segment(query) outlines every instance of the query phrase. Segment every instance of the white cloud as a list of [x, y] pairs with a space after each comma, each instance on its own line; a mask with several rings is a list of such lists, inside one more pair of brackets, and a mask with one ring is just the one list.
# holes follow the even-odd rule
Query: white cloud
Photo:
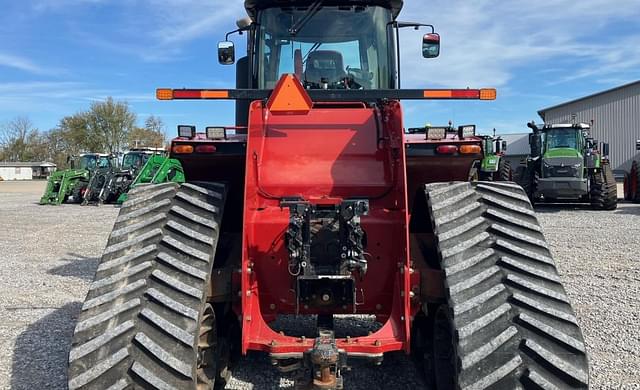
[[400, 19], [416, 19], [434, 23], [442, 36], [442, 56], [435, 60], [422, 60], [419, 49], [420, 35], [407, 30], [402, 33], [404, 87], [432, 85], [455, 87], [478, 86], [505, 86], [512, 80], [518, 68], [528, 65], [555, 66], [553, 61], [563, 61], [571, 67], [571, 62], [575, 63], [575, 68], [570, 70], [570, 75], [558, 81], [566, 81], [583, 77], [617, 75], [621, 72], [635, 70], [640, 64], [640, 56], [636, 49], [639, 36], [622, 39], [601, 34], [603, 28], [635, 22], [640, 15], [640, 3], [636, 0], [617, 0], [615, 6], [606, 0], [587, 0], [579, 2], [566, 0], [540, 1], [534, 2], [522, 0], [499, 2], [484, 0], [469, 2], [441, 0], [429, 3], [428, 8], [421, 2], [408, 2]]
[[27, 59], [22, 57], [4, 53], [0, 53], [0, 66], [8, 67], [31, 73], [36, 74], [44, 74], [49, 73], [47, 70]]

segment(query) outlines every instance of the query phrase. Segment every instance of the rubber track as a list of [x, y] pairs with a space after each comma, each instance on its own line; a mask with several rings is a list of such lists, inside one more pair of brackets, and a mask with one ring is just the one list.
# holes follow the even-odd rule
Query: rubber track
[[198, 326], [213, 265], [226, 192], [225, 186], [216, 183], [182, 184], [167, 183], [139, 187], [130, 193], [128, 201], [123, 204], [79, 317], [73, 338], [68, 367], [69, 389], [115, 389], [134, 388], [157, 389], [194, 389], [196, 377]]
[[613, 175], [611, 168], [608, 164], [602, 166], [602, 170], [594, 175], [591, 185], [592, 185], [590, 193], [592, 207], [599, 210], [613, 210], [617, 208], [617, 184]]
[[[542, 232], [526, 194], [520, 186], [507, 182], [482, 182], [478, 183], [453, 183], [448, 186], [426, 185], [426, 196], [435, 234], [442, 267], [446, 275], [445, 281], [457, 356], [457, 389], [574, 389], [587, 388], [589, 380], [585, 343]], [[470, 211], [463, 214], [458, 212], [463, 209]]]

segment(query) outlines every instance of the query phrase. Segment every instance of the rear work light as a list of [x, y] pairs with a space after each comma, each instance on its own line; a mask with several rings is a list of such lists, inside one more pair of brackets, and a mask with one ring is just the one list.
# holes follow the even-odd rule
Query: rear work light
[[193, 153], [194, 149], [195, 148], [191, 145], [174, 145], [172, 149], [173, 153], [178, 154], [188, 154]]
[[471, 137], [475, 136], [476, 130], [476, 126], [474, 125], [467, 125], [463, 126], [458, 127], [458, 135], [460, 139]]
[[454, 145], [441, 145], [436, 148], [436, 152], [439, 154], [453, 154], [457, 153], [458, 149], [458, 147]]
[[464, 145], [460, 146], [459, 151], [462, 154], [477, 154], [481, 153], [481, 147], [478, 145]]
[[195, 149], [196, 153], [215, 153], [216, 151], [217, 150], [215, 145], [197, 145]]
[[426, 138], [429, 140], [437, 140], [442, 139], [446, 137], [446, 128], [442, 127], [427, 127], [426, 130]]
[[208, 139], [215, 140], [226, 139], [226, 129], [223, 127], [207, 127], [206, 130], [206, 136]]
[[178, 135], [179, 137], [190, 138], [194, 138], [196, 133], [196, 128], [195, 126], [185, 125], [178, 125]]

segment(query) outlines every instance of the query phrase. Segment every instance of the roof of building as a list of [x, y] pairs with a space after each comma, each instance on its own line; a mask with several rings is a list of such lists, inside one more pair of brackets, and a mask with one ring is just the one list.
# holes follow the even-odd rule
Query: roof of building
[[531, 133], [518, 133], [514, 134], [501, 134], [499, 135], [503, 140], [507, 142], [506, 156], [530, 155], [529, 134]]
[[551, 110], [571, 104], [593, 98], [594, 97], [606, 94], [640, 84], [640, 80], [633, 82], [616, 87], [579, 98], [539, 110], [538, 113], [541, 118], [544, 119], [544, 113]]
[[56, 164], [49, 162], [0, 162], [0, 167], [56, 167]]

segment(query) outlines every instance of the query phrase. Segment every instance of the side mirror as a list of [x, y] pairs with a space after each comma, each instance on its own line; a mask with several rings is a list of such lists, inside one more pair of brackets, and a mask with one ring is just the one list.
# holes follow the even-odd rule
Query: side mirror
[[507, 141], [502, 141], [501, 146], [501, 148], [502, 152], [506, 152], [507, 150]]
[[607, 157], [609, 156], [609, 143], [603, 143], [602, 146], [602, 156]]
[[640, 151], [640, 140], [636, 140], [636, 150], [639, 151]]
[[422, 54], [424, 58], [435, 58], [439, 56], [440, 52], [440, 35], [436, 33], [430, 33], [423, 36], [422, 50]]
[[220, 64], [225, 65], [231, 65], [235, 63], [235, 50], [233, 42], [227, 41], [223, 41], [218, 44], [218, 60]]

